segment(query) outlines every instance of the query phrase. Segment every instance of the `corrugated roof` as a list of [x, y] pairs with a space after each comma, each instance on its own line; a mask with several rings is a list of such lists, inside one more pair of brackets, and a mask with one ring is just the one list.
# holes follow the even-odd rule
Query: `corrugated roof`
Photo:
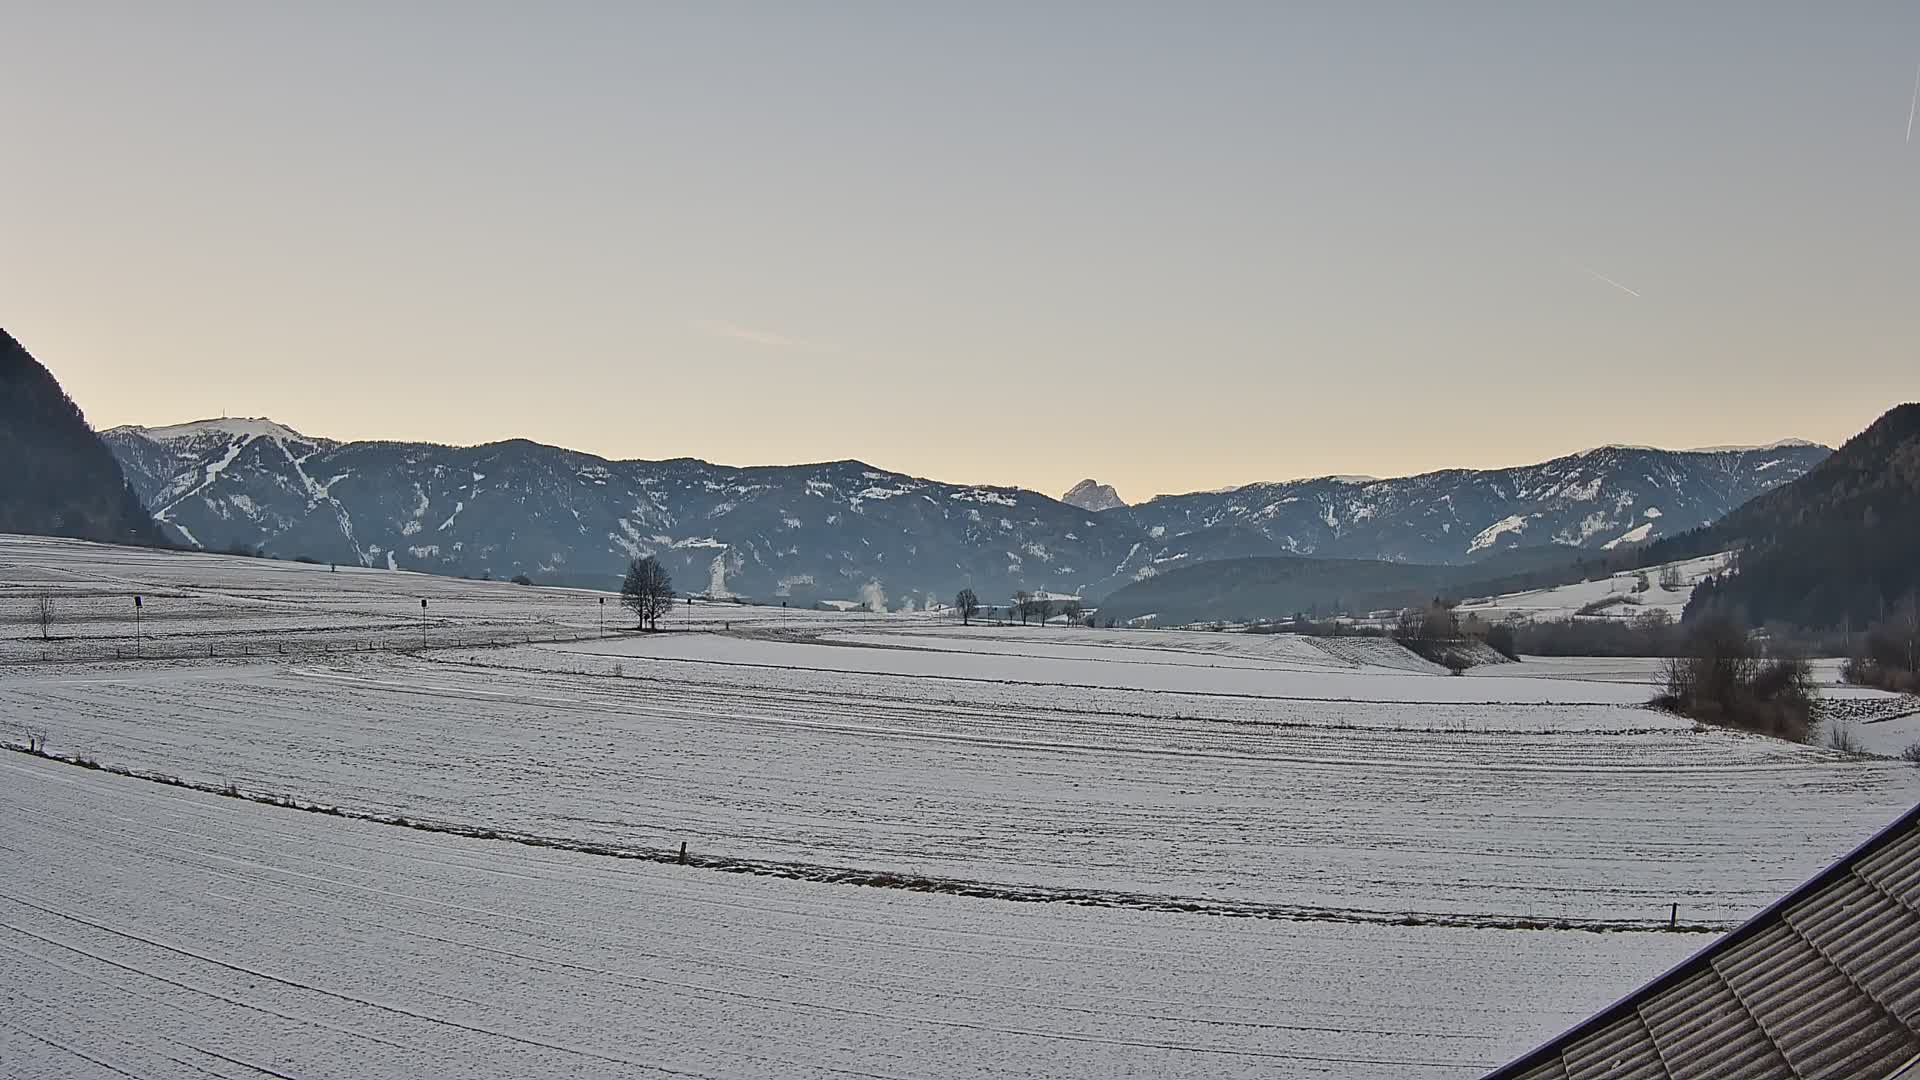
[[1916, 807], [1839, 862], [1701, 952], [1638, 991], [1522, 1058], [1488, 1075], [1487, 1080], [1806, 1080], [1815, 1079], [1920, 1080], [1920, 807]]

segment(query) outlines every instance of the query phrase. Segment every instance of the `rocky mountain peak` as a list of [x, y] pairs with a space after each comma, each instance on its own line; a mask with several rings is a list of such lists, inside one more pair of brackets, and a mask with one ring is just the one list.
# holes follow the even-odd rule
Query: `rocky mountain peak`
[[1123, 507], [1127, 505], [1113, 486], [1099, 483], [1091, 477], [1078, 482], [1062, 496], [1061, 502], [1092, 512], [1096, 512]]

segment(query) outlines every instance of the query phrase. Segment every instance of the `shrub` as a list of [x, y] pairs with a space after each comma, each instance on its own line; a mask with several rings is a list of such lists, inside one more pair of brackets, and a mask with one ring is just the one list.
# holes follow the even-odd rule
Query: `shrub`
[[1400, 613], [1392, 635], [1403, 643], [1445, 641], [1457, 640], [1461, 633], [1459, 621], [1451, 606], [1437, 600], [1422, 608], [1408, 608]]
[[1885, 664], [1870, 656], [1859, 655], [1850, 658], [1843, 663], [1841, 671], [1843, 679], [1849, 683], [1904, 693], [1920, 693], [1920, 673]]
[[1916, 742], [1906, 747], [1899, 755], [1901, 760], [1920, 766], [1920, 742]]
[[1610, 608], [1626, 606], [1639, 606], [1642, 602], [1635, 597], [1623, 594], [1616, 594], [1587, 603], [1578, 609], [1577, 614], [1583, 616], [1603, 615]]
[[1770, 735], [1799, 743], [1807, 740], [1815, 690], [1810, 670], [1804, 659], [1784, 658], [1761, 662], [1743, 628], [1724, 616], [1710, 616], [1697, 620], [1687, 631], [1680, 655], [1670, 659], [1664, 669], [1666, 692], [1654, 703], [1699, 721]]
[[1863, 749], [1851, 726], [1839, 720], [1833, 720], [1825, 724], [1825, 739], [1827, 747], [1834, 750], [1851, 753], [1860, 753]]
[[1899, 692], [1920, 693], [1920, 601], [1910, 595], [1890, 616], [1871, 626], [1863, 638], [1852, 645], [1850, 658], [1842, 669], [1843, 677], [1850, 682]]
[[1487, 644], [1506, 659], [1516, 661], [1520, 660], [1515, 629], [1510, 624], [1502, 623], [1490, 627], [1487, 632], [1485, 638]]
[[1810, 667], [1804, 659], [1781, 658], [1762, 664], [1754, 674], [1751, 684], [1752, 691], [1763, 700], [1775, 700], [1784, 697], [1792, 697], [1810, 700], [1816, 692]]
[[530, 586], [534, 584], [531, 578], [523, 573], [513, 575], [511, 579], [512, 584], [523, 586]]
[[1514, 627], [1516, 651], [1525, 655], [1548, 656], [1652, 657], [1672, 656], [1679, 651], [1680, 635], [1673, 629], [1671, 617], [1663, 610], [1655, 609], [1640, 614], [1631, 621], [1586, 619], [1525, 622]]

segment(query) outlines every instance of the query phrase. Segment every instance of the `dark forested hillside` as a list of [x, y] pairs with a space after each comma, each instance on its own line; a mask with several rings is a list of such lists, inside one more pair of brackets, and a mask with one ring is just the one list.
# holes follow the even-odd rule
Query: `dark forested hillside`
[[43, 534], [132, 543], [156, 543], [162, 540], [156, 525], [128, 485], [114, 456], [88, 425], [81, 412], [50, 373], [10, 335], [0, 329], [0, 532]]
[[1723, 610], [1756, 625], [1776, 620], [1808, 628], [1861, 627], [1883, 619], [1920, 586], [1920, 403], [1897, 406], [1799, 480], [1752, 499], [1710, 530], [1716, 542], [1743, 546], [1737, 572], [1714, 586], [1697, 589], [1689, 613]]

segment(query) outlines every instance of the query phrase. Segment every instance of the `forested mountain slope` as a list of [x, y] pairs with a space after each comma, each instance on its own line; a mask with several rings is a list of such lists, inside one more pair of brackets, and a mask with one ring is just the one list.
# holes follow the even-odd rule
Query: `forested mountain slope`
[[1741, 545], [1737, 571], [1717, 584], [1696, 590], [1689, 613], [1710, 608], [1726, 610], [1756, 625], [1775, 620], [1810, 628], [1863, 627], [1884, 617], [1920, 588], [1920, 402], [1896, 406], [1801, 479], [1754, 498], [1708, 531], [1710, 544]]
[[88, 425], [82, 413], [51, 373], [8, 333], [0, 329], [0, 532], [54, 535], [128, 543], [158, 543], [161, 534], [128, 484], [116, 459]]

